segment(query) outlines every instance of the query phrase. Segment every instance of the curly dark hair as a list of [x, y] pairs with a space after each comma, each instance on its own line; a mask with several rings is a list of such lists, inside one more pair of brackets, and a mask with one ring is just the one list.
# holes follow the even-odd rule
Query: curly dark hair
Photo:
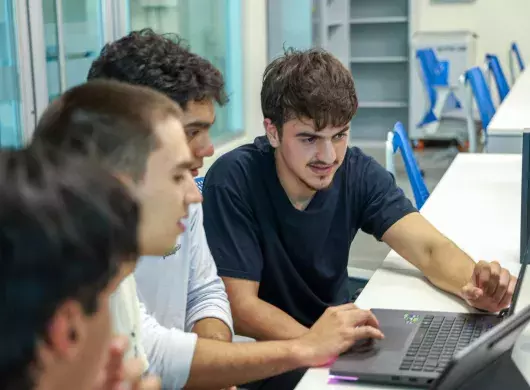
[[99, 56], [92, 64], [87, 77], [89, 79], [101, 78], [112, 79], [133, 84], [147, 86], [167, 95], [186, 109], [187, 102], [208, 99], [215, 100], [220, 106], [228, 103], [228, 97], [224, 88], [225, 84], [222, 73], [207, 60], [189, 51], [188, 47], [181, 38], [173, 34], [157, 34], [151, 29], [144, 29], [139, 31], [134, 31], [114, 42], [105, 45]]
[[357, 111], [358, 102], [352, 76], [346, 67], [334, 56], [324, 50], [315, 48], [304, 51], [288, 49], [284, 55], [272, 61], [267, 67], [264, 73], [261, 94], [261, 104], [264, 117], [270, 119], [280, 132], [283, 123], [295, 118], [308, 118], [313, 120], [317, 131], [330, 125], [337, 127], [347, 125]]

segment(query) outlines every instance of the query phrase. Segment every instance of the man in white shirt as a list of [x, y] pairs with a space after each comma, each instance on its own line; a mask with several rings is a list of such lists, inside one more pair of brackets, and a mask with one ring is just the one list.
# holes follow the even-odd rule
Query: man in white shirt
[[[46, 144], [64, 151], [91, 155], [97, 158], [127, 185], [137, 197], [141, 206], [141, 216], [139, 228], [139, 254], [161, 256], [173, 248], [176, 238], [184, 231], [189, 205], [201, 201], [201, 196], [190, 174], [191, 156], [179, 118], [183, 115], [180, 107], [169, 98], [151, 89], [107, 80], [87, 83], [70, 89], [48, 107], [40, 119], [34, 134], [33, 145]], [[125, 356], [143, 359], [146, 370], [148, 365], [144, 350], [141, 344], [142, 309], [138, 301], [133, 273], [137, 262], [133, 262], [121, 272], [128, 275], [111, 297], [111, 309], [115, 334], [125, 334], [129, 339], [129, 349]]]
[[[126, 37], [105, 47], [91, 69], [90, 78], [105, 78], [105, 71], [112, 72], [107, 78], [145, 77], [136, 83], [168, 89], [166, 94], [183, 106], [184, 112], [152, 90], [146, 91], [143, 99], [136, 99], [127, 106], [120, 104], [127, 96], [93, 91], [94, 85], [100, 87], [111, 81], [90, 82], [67, 92], [46, 111], [36, 129], [34, 142], [50, 143], [63, 149], [83, 153], [94, 153], [124, 181], [138, 197], [141, 208], [140, 240], [141, 270], [145, 270], [145, 288], [140, 287], [140, 294], [145, 294], [147, 309], [138, 302], [134, 277], [130, 276], [120, 287], [116, 299], [115, 325], [118, 332], [126, 332], [132, 345], [130, 354], [141, 357], [145, 348], [150, 371], [160, 375], [165, 389], [187, 388], [220, 389], [276, 375], [299, 368], [324, 364], [346, 350], [358, 339], [383, 337], [372, 314], [349, 304], [329, 309], [309, 331], [297, 339], [254, 343], [229, 343], [232, 333], [228, 301], [207, 246], [202, 225], [202, 209], [197, 205], [188, 209], [189, 204], [201, 202], [201, 197], [191, 177], [197, 174], [204, 157], [212, 154], [213, 150], [207, 131], [214, 121], [214, 101], [226, 102], [221, 74], [207, 62], [171, 40], [148, 31], [131, 33]], [[187, 143], [179, 119], [184, 123]], [[176, 238], [185, 232], [182, 237], [175, 246]]]

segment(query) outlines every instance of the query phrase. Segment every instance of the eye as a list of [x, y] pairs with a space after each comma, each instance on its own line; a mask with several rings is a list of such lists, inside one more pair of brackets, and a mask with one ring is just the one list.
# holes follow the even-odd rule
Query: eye
[[200, 131], [197, 129], [188, 129], [186, 132], [187, 138], [191, 138], [190, 139], [196, 136]]
[[345, 133], [340, 133], [334, 136], [335, 139], [338, 140], [342, 139], [346, 137], [346, 133], [344, 132]]
[[179, 183], [183, 181], [184, 179], [184, 175], [175, 175], [173, 178], [175, 183]]
[[302, 140], [305, 144], [306, 143], [312, 144], [315, 143], [317, 138], [315, 137], [307, 137], [309, 138], [305, 138]]

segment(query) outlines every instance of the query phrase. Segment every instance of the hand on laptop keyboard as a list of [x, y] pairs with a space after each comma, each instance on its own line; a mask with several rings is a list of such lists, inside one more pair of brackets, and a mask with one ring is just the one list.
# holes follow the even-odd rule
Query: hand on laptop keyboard
[[378, 328], [379, 324], [374, 315], [369, 311], [359, 309], [352, 303], [328, 308], [306, 335], [297, 340], [302, 343], [302, 348], [304, 359], [304, 364], [311, 366], [316, 366], [326, 364], [336, 357], [350, 348], [357, 340], [377, 339], [381, 339], [385, 337]]

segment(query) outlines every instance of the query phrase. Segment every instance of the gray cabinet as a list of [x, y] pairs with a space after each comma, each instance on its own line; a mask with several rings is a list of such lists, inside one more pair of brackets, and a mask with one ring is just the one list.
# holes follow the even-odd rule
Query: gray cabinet
[[328, 50], [338, 57], [351, 71], [354, 79], [359, 100], [359, 109], [352, 122], [351, 139], [384, 141], [387, 133], [399, 119], [408, 127], [409, 85], [409, 0], [314, 0], [313, 11], [313, 43]]

